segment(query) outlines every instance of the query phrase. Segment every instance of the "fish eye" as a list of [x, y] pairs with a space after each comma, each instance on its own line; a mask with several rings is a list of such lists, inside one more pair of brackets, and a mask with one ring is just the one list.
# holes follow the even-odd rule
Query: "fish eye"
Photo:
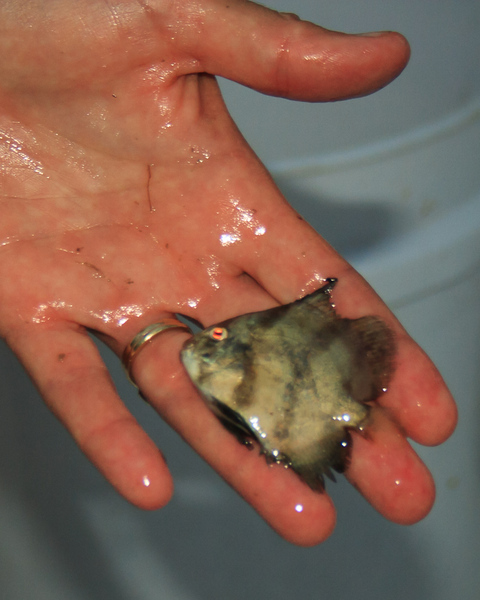
[[228, 335], [228, 333], [227, 329], [220, 327], [214, 327], [210, 332], [210, 337], [216, 341], [220, 341], [226, 339]]

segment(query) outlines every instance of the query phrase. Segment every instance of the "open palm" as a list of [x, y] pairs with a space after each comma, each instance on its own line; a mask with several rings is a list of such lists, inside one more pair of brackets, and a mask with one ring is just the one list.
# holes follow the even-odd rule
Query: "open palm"
[[[402, 69], [408, 57], [408, 45], [396, 33], [367, 38], [337, 34], [244, 1], [148, 2], [91, 0], [42, 2], [3, 1], [0, 11], [0, 148], [2, 159], [0, 175], [0, 332], [25, 366], [49, 406], [71, 432], [84, 452], [127, 499], [144, 508], [158, 508], [170, 500], [172, 481], [160, 453], [120, 401], [87, 330], [93, 331], [120, 356], [128, 342], [145, 326], [173, 313], [185, 314], [205, 326], [239, 314], [289, 302], [319, 287], [326, 276], [340, 278], [333, 298], [341, 316], [381, 315], [396, 332], [398, 340], [397, 368], [389, 392], [382, 397], [367, 437], [356, 436], [348, 477], [380, 512], [398, 522], [411, 523], [427, 513], [435, 495], [430, 475], [406, 441], [406, 436], [425, 444], [441, 443], [455, 426], [455, 407], [438, 373], [367, 284], [289, 207], [228, 116], [213, 75], [223, 75], [266, 93], [311, 101], [330, 100], [365, 94], [385, 84]], [[186, 377], [177, 355], [188, 334], [177, 329], [160, 335], [136, 360], [133, 371], [143, 395], [182, 436], [284, 537], [302, 545], [324, 540], [333, 529], [335, 514], [328, 495], [314, 493], [288, 470], [267, 466], [263, 458], [239, 445], [206, 408]]]

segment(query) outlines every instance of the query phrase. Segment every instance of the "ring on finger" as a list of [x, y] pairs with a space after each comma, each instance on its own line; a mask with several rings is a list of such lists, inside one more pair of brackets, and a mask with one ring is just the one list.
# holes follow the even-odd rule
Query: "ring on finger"
[[132, 371], [135, 358], [145, 345], [151, 341], [155, 337], [166, 330], [174, 328], [180, 328], [185, 329], [192, 333], [189, 326], [174, 318], [167, 318], [149, 325], [140, 331], [126, 347], [122, 356], [122, 363], [130, 382], [138, 388], [138, 386], [133, 377]]

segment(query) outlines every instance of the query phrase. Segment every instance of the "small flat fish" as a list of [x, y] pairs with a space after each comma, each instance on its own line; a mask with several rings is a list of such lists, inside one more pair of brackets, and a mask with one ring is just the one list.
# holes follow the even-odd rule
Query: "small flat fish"
[[351, 443], [350, 430], [363, 430], [368, 420], [369, 406], [387, 387], [393, 368], [395, 345], [392, 333], [383, 321], [372, 315], [353, 320], [337, 316], [329, 296], [337, 280], [329, 277], [323, 287], [293, 303], [260, 312], [242, 315], [207, 328], [186, 341], [181, 353], [182, 361], [192, 381], [212, 410], [226, 427], [245, 443], [257, 441], [268, 461], [280, 463], [292, 468], [313, 490], [324, 490], [324, 474], [334, 479], [331, 469], [342, 473], [348, 465]]

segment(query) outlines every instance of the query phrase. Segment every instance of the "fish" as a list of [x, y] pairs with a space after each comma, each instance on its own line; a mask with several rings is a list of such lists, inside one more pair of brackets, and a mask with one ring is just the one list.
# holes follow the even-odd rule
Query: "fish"
[[240, 315], [201, 330], [186, 341], [181, 351], [181, 360], [192, 382], [215, 415], [241, 442], [251, 445], [257, 443], [269, 463], [279, 463], [294, 470], [312, 490], [323, 491], [325, 486], [324, 475], [335, 480], [332, 470], [342, 474], [349, 465], [353, 430], [364, 432], [368, 423], [371, 405], [387, 388], [394, 368], [395, 342], [391, 329], [377, 316], [367, 316], [355, 319], [343, 318], [336, 313], [330, 294], [338, 280], [331, 276], [322, 287], [299, 300], [267, 310]]

